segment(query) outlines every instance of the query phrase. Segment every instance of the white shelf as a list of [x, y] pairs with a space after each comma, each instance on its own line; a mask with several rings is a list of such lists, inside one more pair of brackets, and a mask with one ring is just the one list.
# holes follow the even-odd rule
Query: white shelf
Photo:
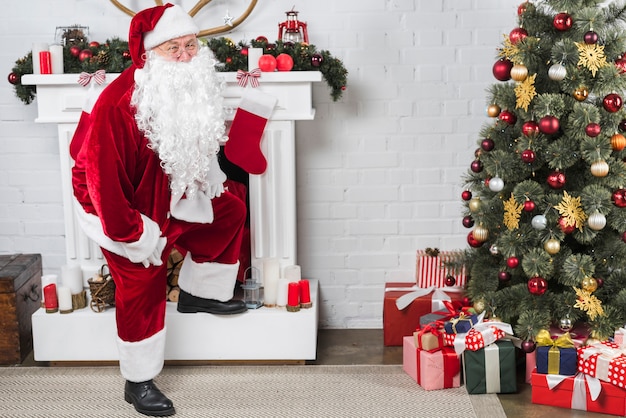
[[[211, 361], [240, 360], [295, 360], [299, 361], [316, 359], [318, 319], [318, 280], [310, 280], [311, 298], [314, 307], [296, 312], [287, 312], [285, 308], [271, 308], [263, 307], [238, 315], [222, 316], [202, 313], [184, 314], [177, 312], [175, 303], [168, 302], [166, 310], [166, 325], [167, 331], [165, 353], [165, 360]], [[34, 360], [39, 361], [115, 361], [119, 359], [116, 342], [115, 308], [109, 308], [101, 313], [95, 313], [88, 307], [68, 314], [48, 313], [42, 308], [35, 312], [32, 317], [34, 348]]]

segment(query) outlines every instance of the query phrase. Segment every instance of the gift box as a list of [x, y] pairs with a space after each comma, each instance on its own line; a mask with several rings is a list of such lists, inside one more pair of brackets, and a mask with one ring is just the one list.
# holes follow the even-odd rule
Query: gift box
[[428, 325], [415, 332], [414, 331], [415, 346], [419, 349], [427, 351], [437, 351], [444, 347], [443, 335], [445, 334], [442, 323], [432, 323]]
[[444, 326], [445, 329], [448, 334], [460, 334], [467, 333], [478, 321], [478, 316], [474, 314], [461, 313], [460, 315], [453, 318], [445, 323]]
[[[485, 347], [497, 341], [504, 338], [508, 335], [512, 335], [513, 331], [511, 325], [507, 323], [496, 321], [487, 321], [478, 323], [465, 334], [446, 334], [449, 336], [455, 335], [452, 343], [458, 355], [462, 353], [466, 350], [476, 351]], [[450, 339], [449, 337], [443, 341], [449, 345]]]
[[413, 334], [419, 327], [419, 319], [426, 314], [446, 309], [443, 300], [461, 303], [464, 296], [463, 291], [457, 289], [444, 291], [433, 287], [428, 289], [418, 288], [414, 283], [400, 282], [390, 282], [385, 284], [385, 291], [383, 307], [383, 333], [385, 346], [402, 346], [404, 337], [410, 335], [413, 339]]
[[525, 383], [530, 384], [531, 384], [532, 374], [534, 372], [536, 372], [536, 352], [534, 351], [530, 353], [526, 353], [525, 358]]
[[454, 286], [461, 288], [465, 287], [466, 281], [466, 275], [465, 266], [461, 266], [461, 271], [457, 272], [447, 266], [447, 263], [460, 259], [464, 254], [460, 251], [440, 251], [436, 249], [417, 250], [416, 267], [416, 281], [419, 287], [426, 288], [433, 286], [440, 288], [447, 288], [446, 281], [447, 276], [454, 276]]
[[417, 382], [421, 386], [426, 390], [435, 390], [439, 389], [460, 387], [460, 358], [450, 347], [434, 352], [430, 352], [423, 350], [417, 348], [413, 337], [403, 337], [403, 370]]
[[555, 374], [571, 376], [577, 374], [577, 352], [573, 341], [567, 332], [558, 337], [553, 338], [548, 331], [544, 329], [538, 332], [536, 339], [537, 344], [536, 353], [536, 362], [537, 372], [541, 374]]
[[600, 342], [587, 346], [578, 348], [578, 364], [577, 371], [584, 373], [623, 389], [626, 389], [626, 348], [621, 348], [618, 344], [607, 342]]
[[477, 351], [465, 351], [463, 354], [463, 361], [465, 384], [468, 393], [473, 394], [496, 393], [513, 393], [517, 391], [516, 367], [516, 356], [514, 344], [509, 340], [503, 339], [491, 344], [484, 348]]
[[626, 390], [618, 388], [593, 377], [580, 373], [575, 376], [549, 375], [533, 372], [531, 379], [532, 390], [531, 397], [531, 402], [535, 404], [549, 405], [563, 408], [623, 416], [626, 414]]

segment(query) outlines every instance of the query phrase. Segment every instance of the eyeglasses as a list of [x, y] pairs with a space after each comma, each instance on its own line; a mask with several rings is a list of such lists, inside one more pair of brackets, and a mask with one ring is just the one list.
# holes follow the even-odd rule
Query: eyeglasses
[[174, 59], [179, 58], [185, 51], [189, 56], [193, 55], [197, 52], [198, 46], [198, 42], [196, 38], [187, 42], [184, 47], [179, 44], [174, 44], [167, 46], [159, 47], [160, 50], [165, 53], [170, 57]]

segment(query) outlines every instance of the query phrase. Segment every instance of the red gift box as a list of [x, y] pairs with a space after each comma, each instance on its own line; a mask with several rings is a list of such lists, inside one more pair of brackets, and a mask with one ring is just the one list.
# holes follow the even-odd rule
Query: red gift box
[[442, 292], [444, 297], [449, 297], [451, 301], [461, 303], [464, 297], [464, 292], [459, 289], [447, 289], [445, 290], [432, 288], [432, 292], [413, 300], [406, 308], [400, 309], [397, 305], [398, 298], [405, 296], [410, 296], [409, 293], [418, 292], [417, 294], [426, 292], [431, 289], [420, 289], [414, 283], [402, 282], [388, 282], [385, 286], [385, 293], [383, 307], [383, 324], [384, 346], [402, 346], [403, 342], [403, 337], [410, 336], [413, 338], [413, 334], [419, 327], [419, 321], [420, 317], [429, 313], [445, 309], [441, 300], [437, 299]]
[[455, 272], [450, 268], [446, 264], [462, 257], [463, 253], [460, 251], [418, 250], [416, 264], [416, 281], [420, 287], [425, 288], [432, 286], [440, 288], [447, 288], [446, 281], [447, 276], [452, 276], [455, 280], [454, 286], [462, 288], [466, 285], [466, 275], [465, 266], [462, 267], [460, 272]]
[[445, 344], [454, 346], [457, 354], [463, 353], [466, 349], [472, 351], [477, 351], [499, 340], [504, 338], [508, 335], [513, 335], [513, 331], [511, 325], [507, 323], [495, 321], [478, 322], [474, 327], [464, 334], [447, 334], [448, 336], [444, 341]]
[[623, 416], [626, 414], [626, 390], [618, 388], [593, 377], [580, 373], [575, 376], [549, 375], [533, 372], [531, 379], [532, 390], [531, 399], [532, 403], [593, 412]]
[[449, 388], [460, 387], [460, 359], [453, 349], [448, 347], [435, 352], [429, 352], [416, 348], [414, 338], [412, 337], [404, 337], [403, 342], [403, 370], [408, 374], [421, 386], [426, 390], [435, 390]]
[[616, 344], [608, 342], [599, 342], [591, 345], [578, 348], [577, 352], [578, 356], [578, 371], [589, 375], [623, 389], [626, 389], [626, 348], [621, 348]]

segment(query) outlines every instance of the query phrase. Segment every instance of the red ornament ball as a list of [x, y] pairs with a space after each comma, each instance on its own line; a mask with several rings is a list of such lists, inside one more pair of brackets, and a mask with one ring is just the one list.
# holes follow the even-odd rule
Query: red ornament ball
[[573, 24], [573, 20], [571, 16], [567, 13], [559, 13], [554, 17], [553, 21], [553, 25], [557, 30], [561, 31], [565, 31], [570, 30]]
[[531, 149], [525, 149], [521, 154], [521, 158], [524, 163], [532, 163], [535, 161], [536, 157], [536, 153]]
[[8, 81], [10, 84], [15, 85], [19, 84], [20, 78], [15, 72], [12, 72], [8, 74]]
[[626, 242], [626, 233], [625, 231], [622, 235], [622, 241]]
[[273, 55], [269, 54], [263, 54], [259, 59], [258, 65], [262, 72], [272, 72], [276, 70], [277, 66], [277, 61], [275, 57]]
[[529, 136], [534, 136], [539, 133], [539, 126], [537, 122], [533, 121], [526, 121], [522, 126], [522, 133], [526, 136], [531, 137]]
[[472, 217], [468, 215], [463, 218], [462, 223], [465, 228], [472, 228], [474, 225], [474, 221]]
[[322, 55], [318, 53], [314, 53], [311, 57], [311, 65], [314, 67], [320, 67], [323, 62], [323, 57]]
[[240, 49], [240, 54], [244, 56], [248, 56], [249, 51], [248, 48], [249, 47], [242, 47], [241, 51]]
[[547, 184], [554, 189], [560, 189], [564, 187], [566, 183], [566, 178], [565, 174], [559, 171], [553, 171], [548, 175], [547, 180]]
[[81, 50], [78, 57], [80, 62], [82, 62], [89, 59], [93, 57], [93, 52], [89, 49], [84, 49], [82, 50]]
[[465, 201], [469, 201], [472, 197], [472, 192], [469, 190], [464, 190], [461, 195], [462, 199]]
[[601, 132], [601, 127], [598, 123], [592, 122], [585, 127], [585, 134], [591, 137], [597, 137]]
[[481, 161], [479, 160], [474, 160], [471, 164], [470, 168], [472, 172], [477, 173], [478, 173], [482, 172], [483, 168], [483, 165]]
[[125, 60], [129, 60], [131, 59], [131, 55], [129, 50], [125, 50], [122, 54], [122, 55]]
[[79, 57], [81, 50], [80, 46], [74, 45], [70, 47], [70, 54], [75, 57]]
[[268, 39], [264, 36], [259, 36], [255, 38], [256, 41], [266, 43], [268, 42]]
[[521, 343], [521, 348], [523, 352], [528, 354], [534, 352], [536, 348], [536, 344], [534, 341], [528, 340], [526, 340]]
[[626, 189], [621, 189], [615, 190], [612, 194], [612, 201], [614, 205], [620, 208], [622, 208], [626, 207]]
[[473, 231], [470, 231], [467, 237], [467, 241], [470, 246], [474, 248], [477, 248], [483, 245], [483, 242], [476, 240], [473, 235]]
[[588, 44], [595, 44], [597, 43], [599, 38], [597, 33], [593, 31], [589, 31], [585, 33], [583, 38], [585, 43]]
[[534, 276], [527, 282], [527, 287], [530, 293], [536, 296], [543, 295], [546, 291], [548, 287], [547, 281], [543, 278], [539, 276]]
[[560, 127], [560, 123], [559, 119], [552, 115], [548, 115], [541, 118], [539, 122], [539, 130], [543, 133], [547, 135], [551, 135], [555, 134], [559, 131]]
[[618, 127], [619, 131], [622, 132], [626, 132], [626, 119], [623, 119], [619, 122]]
[[514, 65], [512, 61], [503, 58], [499, 60], [494, 63], [492, 70], [494, 76], [497, 80], [502, 81], [507, 81], [511, 79], [510, 72], [513, 66]]
[[517, 257], [511, 256], [513, 257], [509, 257], [506, 261], [507, 267], [514, 269], [518, 267], [519, 263], [519, 259]]
[[615, 60], [615, 65], [618, 69], [620, 73], [625, 73], [626, 71], [626, 59], [623, 58], [625, 57], [619, 57], [619, 58]]
[[449, 275], [445, 277], [445, 282], [444, 282], [446, 286], [454, 286], [456, 283], [456, 278], [453, 276]]
[[505, 271], [502, 271], [498, 273], [498, 279], [503, 282], [509, 281], [511, 277], [511, 274]]
[[510, 32], [509, 37], [510, 42], [514, 45], [516, 44], [528, 36], [528, 32], [524, 29], [519, 27], [515, 28]]
[[526, 1], [518, 6], [517, 12], [518, 16], [520, 16], [527, 10], [528, 2], [529, 1]]
[[276, 58], [276, 67], [278, 71], [289, 71], [293, 68], [294, 64], [293, 58], [288, 54], [284, 53], [280, 53]]
[[614, 113], [620, 110], [623, 104], [622, 98], [618, 94], [612, 93], [604, 97], [603, 102], [603, 106], [605, 110], [611, 113]]
[[596, 278], [597, 288], [599, 289], [603, 287], [604, 283], [604, 279], [599, 277]]
[[523, 209], [526, 212], [532, 212], [536, 207], [536, 205], [534, 201], [530, 200], [527, 200], [524, 202]]
[[558, 225], [562, 232], [569, 235], [570, 234], [575, 231], [575, 225], [568, 225], [567, 223], [567, 219], [563, 217], [560, 217], [558, 221]]
[[515, 124], [517, 120], [517, 116], [512, 112], [507, 110], [505, 110], [500, 113], [499, 118], [501, 120], [509, 125], [513, 125]]
[[481, 144], [481, 148], [487, 152], [493, 150], [493, 149], [495, 145], [494, 141], [490, 138], [486, 138], [482, 140]]
[[89, 47], [92, 48], [96, 48], [100, 47], [100, 43], [96, 41], [92, 41], [89, 43]]

